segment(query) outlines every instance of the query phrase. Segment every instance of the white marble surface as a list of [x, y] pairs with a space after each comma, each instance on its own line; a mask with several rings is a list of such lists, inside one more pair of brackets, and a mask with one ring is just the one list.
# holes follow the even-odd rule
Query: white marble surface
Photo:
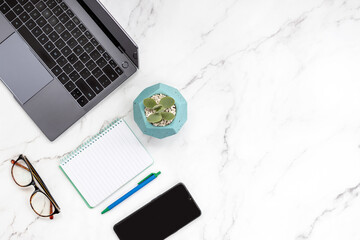
[[[49, 142], [17, 104], [7, 89], [0, 83], [0, 186], [1, 190], [0, 211], [0, 239], [117, 239], [111, 227], [117, 222], [178, 182], [184, 182], [202, 209], [204, 215], [168, 239], [197, 239], [216, 240], [220, 239], [333, 240], [360, 240], [360, 148], [360, 2], [356, 0], [304, 0], [300, 1], [230, 0], [184, 0], [180, 1], [140, 0], [130, 1], [102, 0], [140, 47], [141, 70], [53, 143]], [[162, 170], [163, 174], [152, 186], [144, 189], [109, 213], [101, 216], [100, 211], [113, 200], [131, 188], [142, 175], [120, 190], [111, 198], [95, 209], [89, 210], [58, 168], [60, 157], [75, 148], [104, 125], [116, 117], [124, 117], [156, 160], [150, 171]], [[189, 104], [189, 120], [176, 136], [161, 140], [144, 136], [132, 119], [132, 101], [143, 88], [159, 82], [169, 84], [181, 90]], [[27, 203], [32, 189], [22, 190], [13, 183], [10, 174], [10, 160], [20, 153], [26, 154], [47, 184], [63, 211], [52, 221], [37, 218]]]

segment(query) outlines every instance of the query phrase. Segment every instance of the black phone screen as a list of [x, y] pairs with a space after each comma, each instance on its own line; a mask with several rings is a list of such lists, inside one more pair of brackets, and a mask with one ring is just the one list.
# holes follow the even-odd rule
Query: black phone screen
[[121, 240], [136, 240], [145, 239], [158, 240], [166, 238], [177, 231], [181, 228], [201, 215], [201, 212], [194, 200], [186, 188], [182, 183], [179, 183], [138, 210], [115, 225], [114, 230], [120, 239]]

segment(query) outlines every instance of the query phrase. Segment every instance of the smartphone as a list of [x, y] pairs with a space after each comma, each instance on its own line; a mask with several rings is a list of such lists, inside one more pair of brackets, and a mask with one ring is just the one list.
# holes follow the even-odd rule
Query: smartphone
[[179, 183], [141, 208], [118, 223], [114, 226], [114, 230], [120, 240], [139, 240], [144, 239], [159, 240], [164, 239], [177, 231], [201, 215], [201, 211], [185, 186], [181, 183]]

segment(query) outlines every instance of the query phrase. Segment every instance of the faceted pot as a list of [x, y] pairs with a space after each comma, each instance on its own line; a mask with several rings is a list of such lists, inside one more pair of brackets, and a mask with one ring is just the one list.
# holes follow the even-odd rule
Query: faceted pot
[[[187, 103], [185, 99], [178, 90], [172, 87], [165, 84], [160, 83], [149, 87], [143, 90], [134, 101], [133, 104], [134, 119], [137, 124], [144, 134], [161, 139], [175, 134], [179, 131], [187, 120]], [[143, 100], [152, 96], [156, 94], [163, 94], [171, 97], [175, 100], [176, 112], [175, 118], [169, 125], [165, 126], [155, 126], [148, 122], [145, 115], [145, 107], [143, 103]]]

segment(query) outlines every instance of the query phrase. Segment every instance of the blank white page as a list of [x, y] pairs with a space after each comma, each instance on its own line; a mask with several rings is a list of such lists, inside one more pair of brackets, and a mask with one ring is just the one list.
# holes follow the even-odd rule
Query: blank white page
[[152, 165], [153, 161], [151, 157], [127, 125], [123, 120], [117, 120], [100, 133], [62, 160], [60, 166], [64, 172], [90, 207], [94, 207], [100, 203], [136, 176], [147, 168]]

